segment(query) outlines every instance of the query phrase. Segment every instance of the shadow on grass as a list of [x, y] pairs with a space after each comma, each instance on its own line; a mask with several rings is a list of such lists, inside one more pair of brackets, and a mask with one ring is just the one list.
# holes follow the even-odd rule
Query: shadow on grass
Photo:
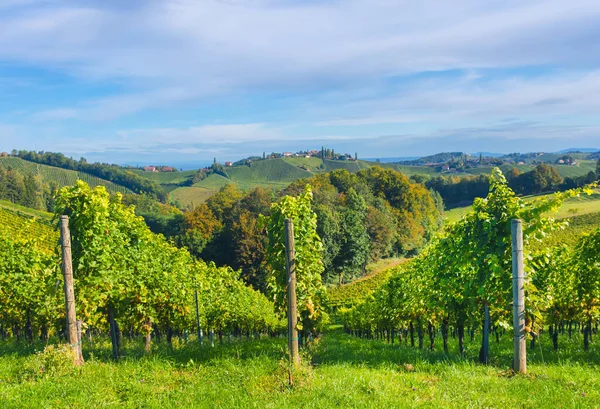
[[[312, 354], [312, 361], [314, 365], [343, 364], [372, 367], [387, 367], [405, 364], [440, 365], [455, 363], [474, 364], [478, 362], [481, 335], [477, 334], [472, 342], [468, 336], [465, 341], [465, 354], [462, 358], [458, 353], [457, 340], [451, 337], [449, 341], [449, 354], [444, 354], [441, 337], [436, 337], [434, 351], [412, 347], [404, 341], [391, 344], [381, 341], [356, 338], [343, 332], [341, 328], [331, 327], [323, 336], [320, 342], [308, 349]], [[215, 339], [215, 346], [211, 347], [207, 340], [202, 345], [193, 337], [187, 342], [174, 337], [172, 349], [166, 342], [159, 343], [153, 342], [151, 354], [145, 352], [142, 338], [130, 339], [124, 337], [122, 343], [122, 357], [120, 361], [145, 360], [149, 359], [168, 361], [175, 365], [186, 365], [192, 361], [197, 364], [218, 365], [226, 360], [245, 361], [260, 358], [268, 358], [275, 361], [287, 358], [287, 338], [235, 339], [229, 340], [225, 336], [222, 343]], [[529, 364], [575, 364], [596, 366], [600, 364], [600, 342], [592, 342], [589, 352], [583, 351], [582, 336], [576, 333], [571, 340], [567, 335], [559, 337], [559, 350], [554, 352], [549, 335], [545, 332], [538, 340], [534, 350], [528, 347], [527, 358]], [[490, 342], [490, 366], [506, 369], [512, 367], [513, 351], [511, 332], [505, 332], [497, 343], [493, 336]], [[96, 337], [91, 342], [85, 338], [83, 342], [84, 359], [103, 362], [112, 361], [110, 340], [106, 337]], [[29, 356], [43, 350], [46, 344], [41, 342], [30, 344], [9, 340], [0, 343], [0, 356]], [[59, 340], [53, 339], [48, 344], [56, 344]], [[424, 346], [429, 346], [427, 337]]]
[[[247, 360], [262, 357], [269, 357], [276, 360], [287, 356], [287, 342], [286, 338], [237, 339], [224, 337], [223, 343], [215, 339], [215, 347], [211, 346], [207, 339], [201, 344], [195, 339], [191, 339], [187, 342], [175, 337], [171, 348], [164, 340], [160, 343], [153, 342], [151, 353], [145, 353], [143, 339], [122, 339], [121, 357], [120, 361], [155, 359], [169, 361], [175, 364], [187, 364], [191, 361], [210, 365], [212, 363], [217, 364], [225, 359]], [[59, 343], [59, 339], [50, 339], [49, 343], [37, 341], [32, 344], [10, 340], [0, 342], [0, 356], [29, 356], [44, 350], [45, 346]], [[91, 342], [85, 338], [83, 342], [83, 354], [86, 361], [91, 359], [102, 362], [113, 362], [110, 340], [106, 337], [96, 337]]]
[[[432, 352], [428, 348], [428, 338], [425, 339], [425, 345], [423, 349], [412, 347], [408, 343], [396, 341], [393, 345], [382, 341], [361, 339], [346, 334], [340, 329], [332, 329], [325, 335], [321, 344], [314, 350], [313, 361], [314, 365], [335, 364], [347, 364], [374, 367], [397, 366], [405, 363], [431, 365], [457, 363], [473, 364], [478, 363], [480, 343], [480, 335], [477, 333], [472, 343], [469, 336], [465, 341], [465, 354], [462, 358], [458, 352], [458, 343], [456, 339], [449, 338], [449, 354], [444, 353], [441, 338], [437, 337], [435, 341], [435, 348]], [[559, 338], [559, 350], [554, 352], [549, 335], [545, 333], [537, 340], [534, 351], [530, 348], [528, 341], [527, 357], [529, 364], [567, 364], [596, 365], [600, 364], [600, 346], [598, 342], [591, 345], [589, 351], [583, 351], [582, 336], [574, 335], [572, 340], [566, 335]], [[512, 367], [513, 357], [513, 347], [511, 333], [508, 332], [501, 336], [498, 343], [495, 339], [490, 339], [490, 366], [506, 369]]]

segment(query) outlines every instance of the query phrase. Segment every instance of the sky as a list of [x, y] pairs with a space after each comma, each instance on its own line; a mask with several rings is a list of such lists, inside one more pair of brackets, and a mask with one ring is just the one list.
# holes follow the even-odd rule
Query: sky
[[443, 151], [496, 152], [554, 151], [569, 148], [600, 148], [600, 1], [596, 0], [442, 0], [0, 0], [0, 151], [19, 149], [62, 152], [72, 157], [118, 163], [174, 164], [211, 161], [214, 156], [221, 162], [271, 152], [317, 149], [323, 146], [369, 158], [420, 156]]

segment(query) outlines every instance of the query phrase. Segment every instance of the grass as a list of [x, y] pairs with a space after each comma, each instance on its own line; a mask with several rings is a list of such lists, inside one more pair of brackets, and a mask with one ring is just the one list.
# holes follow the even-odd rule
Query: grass
[[[31, 355], [31, 350], [10, 342], [0, 343], [0, 400], [3, 408], [162, 408], [411, 408], [415, 407], [564, 408], [596, 407], [600, 401], [599, 346], [596, 342], [587, 354], [579, 350], [580, 338], [569, 341], [567, 336], [560, 337], [563, 350], [557, 353], [551, 352], [548, 336], [542, 337], [543, 361], [539, 349], [528, 351], [529, 374], [513, 376], [509, 370], [511, 361], [511, 338], [508, 333], [502, 336], [499, 344], [491, 343], [492, 365], [485, 366], [474, 363], [479, 339], [466, 344], [467, 358], [457, 356], [455, 342], [451, 339], [449, 356], [440, 351], [422, 351], [404, 344], [387, 344], [380, 341], [354, 338], [333, 327], [304, 356], [305, 367], [295, 374], [295, 387], [287, 386], [286, 353], [286, 340], [282, 338], [238, 341], [214, 347], [200, 346], [195, 342], [177, 345], [172, 352], [165, 345], [155, 346], [152, 354], [143, 357], [141, 341], [126, 344], [126, 357], [117, 363], [108, 360], [109, 346], [105, 340], [91, 349], [85, 341], [86, 364], [79, 370]], [[39, 369], [46, 362], [46, 371], [54, 374], [43, 374]], [[404, 363], [412, 365], [413, 369], [405, 370]]]
[[286, 185], [298, 179], [302, 178], [311, 177], [311, 173], [289, 163], [283, 159], [273, 159], [254, 162], [250, 167], [246, 166], [239, 166], [227, 168], [226, 171], [232, 181], [240, 186], [240, 188], [277, 184]]
[[308, 171], [315, 173], [322, 172], [326, 170], [319, 167], [323, 164], [322, 159], [315, 157], [306, 158], [304, 157], [289, 157], [287, 158], [283, 158], [283, 162], [284, 161], [292, 165], [297, 167], [302, 166], [306, 167]]
[[81, 172], [40, 164], [28, 161], [15, 157], [0, 157], [0, 166], [7, 168], [12, 168], [18, 171], [24, 175], [40, 175], [45, 183], [55, 182], [61, 187], [74, 185], [77, 180], [82, 180], [87, 183], [92, 187], [100, 185], [105, 186], [108, 191], [112, 193], [118, 192], [123, 193], [131, 193], [131, 190], [109, 181]]
[[205, 179], [195, 184], [194, 186], [216, 191], [228, 184], [232, 183], [230, 180], [218, 174], [211, 174]]
[[[553, 217], [561, 219], [571, 217], [575, 215], [579, 215], [600, 212], [600, 191], [596, 191], [591, 195], [582, 195], [579, 197], [571, 198], [565, 202], [557, 213], [553, 214]], [[467, 206], [463, 207], [459, 207], [448, 210], [443, 214], [448, 222], [454, 222], [459, 220], [466, 213], [471, 210], [471, 206]], [[543, 196], [529, 196], [525, 197], [525, 200], [532, 200], [543, 197]]]
[[194, 176], [197, 170], [191, 170], [179, 172], [148, 172], [141, 170], [136, 169], [130, 171], [138, 175], [155, 182], [155, 183], [169, 185], [183, 183], [189, 178]]
[[190, 206], [194, 206], [204, 202], [216, 192], [216, 190], [199, 187], [191, 186], [193, 187], [181, 187], [174, 190], [170, 193], [172, 199], [177, 201], [184, 207]]

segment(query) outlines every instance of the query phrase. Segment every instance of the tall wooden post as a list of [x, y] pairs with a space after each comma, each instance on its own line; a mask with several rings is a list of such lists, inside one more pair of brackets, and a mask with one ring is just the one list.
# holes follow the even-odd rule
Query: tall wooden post
[[523, 256], [523, 242], [522, 221], [519, 219], [514, 219], [511, 224], [512, 236], [512, 269], [513, 291], [513, 315], [514, 337], [514, 357], [513, 368], [515, 372], [526, 373], [527, 369], [526, 360], [526, 343], [525, 320], [524, 295], [524, 280], [525, 276]]
[[198, 291], [196, 289], [195, 292], [195, 299], [196, 319], [197, 329], [198, 341], [201, 345], [203, 340], [203, 336], [202, 329], [200, 324], [199, 307]]
[[60, 218], [60, 229], [62, 253], [62, 268], [64, 280], [67, 337], [73, 351], [74, 359], [74, 364], [78, 366], [83, 363], [83, 358], [81, 354], [81, 345], [78, 337], [73, 280], [72, 258], [71, 247], [71, 240], [69, 228], [69, 217], [63, 214]]
[[297, 366], [300, 362], [298, 342], [297, 319], [296, 281], [295, 264], [295, 253], [294, 236], [293, 223], [292, 219], [285, 219], [285, 236], [286, 258], [286, 269], [288, 281], [287, 291], [288, 311], [288, 338], [289, 356], [290, 362]]

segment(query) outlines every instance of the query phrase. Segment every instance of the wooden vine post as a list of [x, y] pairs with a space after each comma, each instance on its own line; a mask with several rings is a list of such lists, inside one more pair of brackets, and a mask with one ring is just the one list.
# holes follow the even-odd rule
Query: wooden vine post
[[195, 305], [196, 317], [197, 331], [198, 341], [201, 345], [202, 344], [203, 338], [203, 334], [200, 322], [199, 308], [199, 304], [198, 291], [196, 288], [195, 293]]
[[513, 292], [513, 315], [514, 337], [514, 357], [513, 368], [515, 372], [526, 374], [527, 371], [526, 354], [525, 306], [524, 305], [524, 281], [525, 275], [523, 253], [523, 242], [522, 221], [519, 219], [514, 219], [511, 224], [512, 232], [512, 270]]
[[297, 367], [300, 362], [298, 341], [297, 320], [296, 280], [295, 265], [295, 255], [294, 234], [293, 223], [292, 219], [285, 219], [285, 236], [286, 258], [286, 268], [288, 283], [287, 289], [288, 323], [288, 342], [290, 363]]
[[68, 341], [73, 351], [74, 360], [74, 364], [78, 366], [84, 363], [82, 353], [80, 337], [78, 337], [78, 328], [76, 316], [73, 277], [71, 241], [69, 226], [69, 218], [65, 215], [60, 215], [60, 230], [62, 253], [62, 268], [64, 280], [65, 305], [66, 313], [67, 335]]

